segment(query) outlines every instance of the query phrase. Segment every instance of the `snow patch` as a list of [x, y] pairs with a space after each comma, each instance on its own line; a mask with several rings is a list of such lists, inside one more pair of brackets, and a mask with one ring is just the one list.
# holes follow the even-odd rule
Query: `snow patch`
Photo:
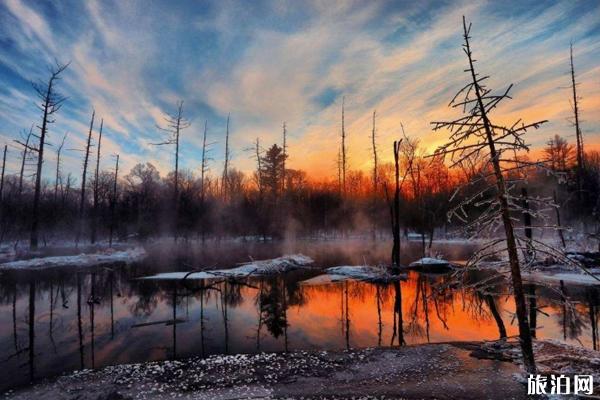
[[600, 285], [600, 274], [595, 274], [592, 276], [588, 274], [573, 272], [566, 272], [552, 273], [537, 271], [530, 273], [522, 273], [523, 278], [530, 281], [539, 282], [558, 283], [561, 281], [571, 284], [584, 285]]
[[142, 247], [137, 247], [132, 249], [120, 251], [108, 250], [98, 253], [67, 256], [59, 256], [35, 258], [24, 260], [13, 261], [0, 264], [0, 269], [40, 269], [62, 267], [91, 267], [119, 263], [129, 263], [136, 262], [142, 259], [147, 255], [145, 251]]
[[173, 272], [163, 273], [137, 278], [147, 280], [167, 280], [194, 279], [212, 279], [222, 277], [248, 277], [252, 275], [267, 275], [283, 273], [297, 269], [304, 268], [312, 264], [313, 260], [309, 257], [301, 254], [283, 256], [275, 259], [255, 261], [243, 264], [235, 268], [193, 272]]
[[423, 265], [434, 266], [447, 266], [451, 264], [446, 260], [437, 258], [425, 257], [420, 259], [409, 264], [410, 267], [425, 266]]
[[384, 282], [398, 280], [405, 278], [407, 275], [393, 275], [385, 269], [371, 266], [338, 266], [325, 269], [327, 274], [335, 276], [345, 276], [351, 279], [373, 282]]
[[300, 285], [309, 286], [317, 286], [330, 284], [340, 282], [351, 279], [350, 277], [343, 275], [327, 274], [323, 274], [300, 282]]

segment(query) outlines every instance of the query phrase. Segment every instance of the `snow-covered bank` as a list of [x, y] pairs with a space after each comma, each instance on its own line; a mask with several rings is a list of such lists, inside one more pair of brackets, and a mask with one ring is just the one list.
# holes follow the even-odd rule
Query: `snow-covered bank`
[[228, 269], [221, 269], [208, 271], [188, 272], [173, 272], [163, 273], [137, 278], [147, 280], [173, 280], [188, 279], [192, 280], [196, 279], [212, 279], [222, 277], [236, 277], [240, 278], [254, 276], [277, 274], [291, 271], [297, 269], [309, 267], [314, 262], [310, 257], [300, 254], [288, 255], [268, 260], [263, 260], [246, 263], [234, 268]]
[[[582, 375], [592, 375], [595, 387], [594, 394], [598, 394], [600, 389], [600, 352], [587, 348], [569, 345], [555, 340], [533, 340], [533, 347], [538, 373], [547, 376], [552, 374], [557, 375], [563, 374], [567, 376]], [[483, 343], [471, 354], [478, 358], [489, 358], [508, 361], [522, 365], [521, 349], [518, 340], [501, 340]], [[521, 378], [525, 382], [527, 375], [523, 370]]]
[[527, 281], [536, 282], [543, 282], [553, 284], [559, 284], [562, 280], [565, 284], [580, 285], [600, 285], [600, 274], [596, 273], [592, 275], [581, 272], [560, 272], [538, 271], [526, 272], [522, 273], [523, 279]]
[[132, 249], [119, 251], [113, 250], [106, 250], [102, 252], [90, 254], [84, 254], [65, 256], [42, 257], [8, 262], [0, 264], [0, 270], [23, 269], [40, 269], [62, 267], [93, 267], [121, 263], [131, 263], [140, 261], [146, 256], [146, 252], [142, 247], [137, 247]]
[[500, 363], [490, 360], [475, 360], [469, 356], [469, 349], [450, 344], [428, 345], [356, 350], [277, 353], [265, 353], [250, 355], [211, 356], [205, 359], [197, 357], [183, 360], [112, 366], [96, 370], [84, 370], [7, 393], [2, 397], [8, 399], [72, 399], [85, 400], [180, 399], [213, 400], [259, 398], [264, 399], [381, 399], [385, 398], [488, 399], [526, 399], [526, 387], [514, 380], [513, 375], [518, 372], [518, 367], [511, 363]]

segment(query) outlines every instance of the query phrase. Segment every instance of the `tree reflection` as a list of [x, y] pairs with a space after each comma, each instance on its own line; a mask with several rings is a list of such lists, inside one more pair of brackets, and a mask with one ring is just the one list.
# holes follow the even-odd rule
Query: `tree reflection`
[[285, 287], [278, 278], [268, 278], [264, 283], [264, 287], [261, 291], [260, 296], [260, 307], [262, 323], [267, 327], [267, 329], [271, 334], [276, 339], [283, 335], [288, 326], [286, 313], [287, 305], [285, 299]]

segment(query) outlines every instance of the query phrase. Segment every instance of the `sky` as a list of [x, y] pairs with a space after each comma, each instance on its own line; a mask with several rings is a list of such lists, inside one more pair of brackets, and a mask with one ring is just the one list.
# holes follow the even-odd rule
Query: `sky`
[[370, 136], [373, 110], [377, 111], [377, 139], [381, 159], [392, 159], [392, 141], [401, 136], [401, 126], [430, 152], [447, 138], [446, 132], [432, 132], [430, 122], [459, 116], [460, 111], [446, 107], [456, 91], [466, 84], [466, 61], [462, 48], [462, 15], [472, 22], [472, 46], [481, 75], [490, 75], [488, 86], [499, 91], [514, 83], [513, 98], [494, 111], [494, 117], [503, 122], [549, 120], [541, 129], [530, 134], [528, 140], [536, 152], [556, 133], [573, 142], [568, 46], [573, 43], [584, 139], [588, 148], [600, 148], [600, 1], [397, 1], [335, 1], [331, 0], [249, 1], [97, 1], [3, 0], [0, 4], [0, 145], [9, 144], [7, 173], [17, 173], [20, 149], [13, 140], [41, 119], [31, 82], [45, 81], [54, 62], [71, 63], [58, 84], [58, 91], [68, 98], [50, 128], [44, 176], [49, 178], [55, 166], [55, 151], [64, 134], [68, 133], [63, 170], [79, 176], [92, 109], [96, 109], [96, 136], [99, 118], [104, 120], [101, 167], [107, 170], [113, 168], [113, 154], [119, 153], [124, 171], [141, 162], [152, 162], [163, 174], [174, 168], [173, 148], [151, 145], [164, 140], [164, 134], [155, 125], [164, 125], [164, 114], [174, 112], [178, 101], [184, 101], [184, 114], [192, 123], [181, 135], [181, 166], [198, 173], [201, 161], [202, 133], [207, 120], [212, 174], [219, 174], [223, 166], [226, 115], [231, 114], [232, 166], [247, 172], [255, 168], [250, 148], [258, 137], [265, 148], [282, 140], [282, 123], [287, 123], [289, 154], [288, 166], [322, 178], [337, 176], [336, 158], [340, 139], [341, 104], [344, 99], [349, 169], [368, 169], [371, 165]]

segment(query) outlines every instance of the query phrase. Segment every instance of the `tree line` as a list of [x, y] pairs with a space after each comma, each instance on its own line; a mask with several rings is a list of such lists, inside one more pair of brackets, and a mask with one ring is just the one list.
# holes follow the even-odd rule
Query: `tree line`
[[[429, 156], [417, 138], [406, 135], [402, 127], [402, 137], [392, 146], [395, 162], [382, 162], [377, 135], [377, 112], [373, 111], [372, 128], [363, 134], [368, 137], [372, 148], [372, 168], [370, 172], [350, 168], [345, 98], [342, 102], [337, 177], [317, 179], [301, 170], [291, 168], [288, 162], [287, 125], [283, 124], [281, 142], [263, 147], [259, 137], [247, 152], [256, 162], [255, 171], [243, 172], [234, 167], [231, 155], [230, 116], [227, 117], [222, 168], [212, 161], [208, 122], [203, 123], [202, 148], [197, 170], [181, 168], [180, 150], [192, 124], [186, 119], [183, 101], [177, 102], [174, 113], [166, 113], [163, 126], [156, 126], [164, 135], [164, 140], [151, 144], [168, 148], [173, 154], [173, 170], [162, 177], [152, 162], [137, 164], [129, 171], [119, 171], [120, 155], [102, 155], [102, 133], [104, 122], [92, 110], [85, 148], [81, 149], [81, 174], [63, 173], [61, 162], [69, 138], [65, 134], [60, 145], [53, 147], [55, 166], [49, 161], [47, 144], [50, 127], [59, 116], [66, 98], [57, 90], [61, 75], [68, 69], [68, 64], [58, 64], [51, 70], [47, 80], [34, 85], [41, 119], [14, 141], [16, 152], [4, 145], [0, 186], [0, 241], [28, 240], [32, 249], [55, 240], [74, 240], [79, 243], [120, 240], [134, 237], [144, 239], [166, 235], [189, 238], [229, 237], [281, 238], [291, 235], [299, 236], [365, 234], [375, 238], [402, 230], [417, 232], [422, 241], [424, 253], [430, 246], [436, 230], [452, 228], [461, 224], [446, 217], [462, 199], [452, 196], [458, 187], [466, 187], [469, 193], [477, 193], [492, 165], [478, 153], [468, 154], [457, 162], [449, 163], [442, 156]], [[600, 153], [584, 150], [572, 48], [571, 51], [571, 79], [576, 145], [557, 135], [549, 141], [543, 153], [551, 169], [561, 177], [558, 182], [546, 174], [534, 171], [530, 173], [528, 186], [532, 195], [552, 195], [560, 208], [555, 217], [563, 222], [581, 220], [591, 238], [599, 239]], [[6, 171], [6, 157], [15, 157], [18, 171]], [[519, 174], [519, 169], [509, 170], [502, 175]], [[100, 169], [110, 163], [110, 169]]]

